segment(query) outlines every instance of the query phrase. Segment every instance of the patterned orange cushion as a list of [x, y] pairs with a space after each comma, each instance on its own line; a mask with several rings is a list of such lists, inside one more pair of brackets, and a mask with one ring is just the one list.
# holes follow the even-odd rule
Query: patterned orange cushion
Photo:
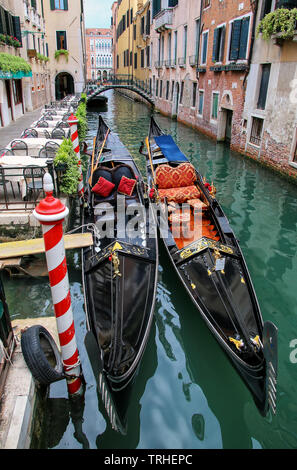
[[196, 180], [196, 174], [194, 166], [190, 162], [186, 162], [181, 164], [174, 168], [166, 164], [159, 166], [156, 171], [156, 183], [159, 189], [177, 188], [182, 187], [192, 186]]
[[196, 186], [192, 185], [190, 186], [177, 188], [161, 189], [158, 190], [159, 196], [162, 202], [166, 196], [168, 202], [173, 201], [177, 203], [181, 203], [185, 202], [189, 199], [198, 198], [200, 197], [200, 193]]

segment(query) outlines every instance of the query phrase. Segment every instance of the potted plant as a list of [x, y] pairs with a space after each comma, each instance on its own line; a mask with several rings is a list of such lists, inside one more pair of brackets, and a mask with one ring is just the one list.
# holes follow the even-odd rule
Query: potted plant
[[285, 8], [280, 8], [266, 15], [261, 21], [258, 26], [257, 31], [257, 37], [261, 32], [263, 39], [268, 40], [274, 36], [276, 36], [281, 39], [293, 39], [295, 33], [297, 28], [297, 7], [290, 10]]
[[63, 140], [56, 154], [54, 161], [54, 167], [58, 174], [58, 182], [59, 190], [63, 193], [69, 196], [73, 195], [77, 193], [77, 188], [80, 175], [78, 164], [78, 160], [76, 154], [73, 149], [71, 139], [63, 139]]
[[58, 60], [61, 55], [64, 55], [66, 59], [66, 60], [68, 63], [69, 51], [64, 49], [60, 49], [55, 51], [55, 59]]

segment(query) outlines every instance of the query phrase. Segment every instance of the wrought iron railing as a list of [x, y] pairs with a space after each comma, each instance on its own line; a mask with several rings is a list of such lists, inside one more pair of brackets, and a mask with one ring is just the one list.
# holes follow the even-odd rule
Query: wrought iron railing
[[111, 85], [125, 85], [130, 86], [137, 89], [142, 92], [150, 96], [152, 95], [152, 92], [149, 80], [145, 81], [144, 80], [140, 80], [130, 75], [119, 74], [114, 76], [105, 84], [106, 86]]
[[[25, 211], [34, 209], [40, 200], [44, 195], [43, 190], [39, 189], [39, 185], [37, 183], [38, 179], [31, 178], [30, 188], [28, 188], [24, 175], [24, 170], [29, 166], [13, 166], [13, 156], [11, 156], [12, 164], [8, 166], [0, 166], [0, 212], [18, 210]], [[53, 160], [49, 160], [44, 168], [45, 171], [51, 173], [54, 183], [54, 191], [55, 195], [59, 195], [59, 179], [61, 176], [54, 171]], [[36, 161], [38, 162], [38, 157], [36, 157]], [[36, 168], [40, 168], [38, 164]]]

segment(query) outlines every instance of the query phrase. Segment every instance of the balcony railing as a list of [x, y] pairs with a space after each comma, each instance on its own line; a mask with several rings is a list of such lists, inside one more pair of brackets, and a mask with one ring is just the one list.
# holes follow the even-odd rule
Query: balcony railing
[[[32, 180], [31, 184], [33, 189], [32, 195], [27, 192], [24, 188], [26, 185], [22, 175], [25, 168], [29, 168], [27, 167], [13, 166], [13, 155], [12, 158], [12, 165], [1, 167], [0, 182], [2, 189], [0, 196], [0, 213], [7, 211], [19, 210], [26, 211], [32, 211], [36, 206], [40, 200], [40, 199], [44, 197], [43, 190], [39, 190], [36, 181]], [[59, 193], [58, 176], [54, 177], [53, 163], [51, 159], [46, 162], [47, 166], [43, 168], [52, 175], [55, 187], [55, 194]], [[38, 157], [35, 158], [38, 164]]]
[[155, 30], [159, 32], [163, 31], [167, 29], [171, 29], [172, 27], [173, 21], [173, 14], [172, 9], [163, 9], [155, 18]]
[[197, 64], [197, 56], [195, 55], [191, 55], [193, 56], [189, 56], [189, 63], [191, 67], [196, 66]]
[[178, 63], [179, 67], [185, 67], [186, 65], [186, 57], [182, 57], [178, 59]]

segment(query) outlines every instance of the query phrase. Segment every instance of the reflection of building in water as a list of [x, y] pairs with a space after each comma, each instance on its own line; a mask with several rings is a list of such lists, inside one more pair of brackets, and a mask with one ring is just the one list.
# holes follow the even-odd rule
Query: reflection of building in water
[[110, 29], [87, 28], [86, 31], [86, 40], [87, 62], [87, 80], [90, 81], [98, 80], [100, 81], [109, 78], [112, 72], [113, 63], [112, 54], [112, 33]]

